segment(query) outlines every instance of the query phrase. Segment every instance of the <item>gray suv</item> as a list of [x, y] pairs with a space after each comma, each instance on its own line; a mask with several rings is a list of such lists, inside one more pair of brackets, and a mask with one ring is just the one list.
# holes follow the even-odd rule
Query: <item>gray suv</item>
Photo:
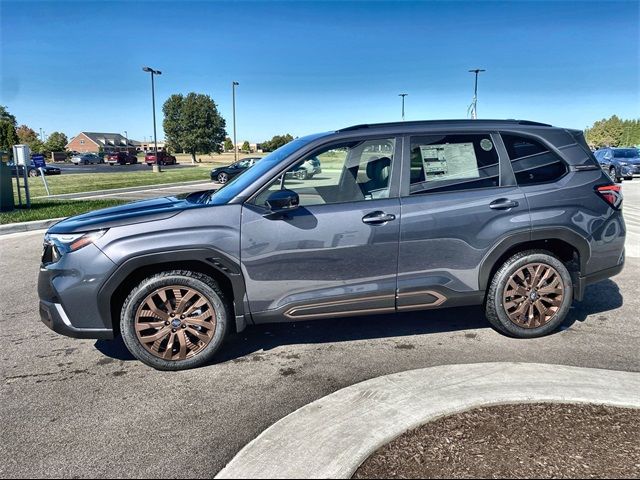
[[[620, 188], [603, 172], [587, 146], [581, 132], [528, 121], [451, 120], [362, 125], [296, 139], [272, 153], [219, 190], [194, 193], [184, 198], [158, 198], [80, 215], [55, 224], [46, 234], [39, 280], [40, 311], [43, 322], [53, 330], [72, 337], [110, 339], [119, 333], [134, 356], [154, 368], [173, 371], [207, 364], [220, 349], [227, 334], [254, 324], [400, 312], [467, 305], [483, 305], [490, 325], [506, 335], [523, 338], [539, 337], [559, 328], [574, 300], [582, 299], [586, 285], [615, 275], [623, 269], [625, 232]], [[322, 173], [306, 180], [288, 175], [311, 157], [322, 161]]]

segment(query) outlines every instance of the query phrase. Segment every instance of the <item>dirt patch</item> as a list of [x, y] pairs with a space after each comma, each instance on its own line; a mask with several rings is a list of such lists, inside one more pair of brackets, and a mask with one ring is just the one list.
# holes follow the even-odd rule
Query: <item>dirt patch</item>
[[533, 404], [487, 407], [440, 419], [404, 434], [376, 452], [358, 469], [353, 478], [601, 478], [640, 478], [640, 410], [595, 406]]

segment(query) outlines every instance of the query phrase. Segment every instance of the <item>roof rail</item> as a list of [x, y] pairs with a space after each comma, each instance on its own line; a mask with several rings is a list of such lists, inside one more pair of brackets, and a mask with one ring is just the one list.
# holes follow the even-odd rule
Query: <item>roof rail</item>
[[514, 124], [526, 126], [540, 126], [551, 127], [552, 125], [544, 123], [526, 120], [507, 119], [505, 120], [487, 120], [456, 119], [452, 120], [433, 120], [411, 121], [393, 122], [373, 124], [362, 124], [351, 126], [337, 130], [337, 132], [343, 132], [373, 128], [379, 128], [401, 126], [411, 126], [434, 125], [442, 124], [443, 125], [468, 124], [489, 123], [494, 124], [498, 123], [507, 124]]

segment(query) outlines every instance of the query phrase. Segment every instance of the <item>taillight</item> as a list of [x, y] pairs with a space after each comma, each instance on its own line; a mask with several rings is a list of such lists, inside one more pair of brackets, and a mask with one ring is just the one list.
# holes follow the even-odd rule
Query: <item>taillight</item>
[[603, 186], [596, 187], [596, 190], [600, 197], [604, 199], [608, 204], [614, 208], [619, 209], [622, 207], [623, 197], [620, 185], [605, 185]]

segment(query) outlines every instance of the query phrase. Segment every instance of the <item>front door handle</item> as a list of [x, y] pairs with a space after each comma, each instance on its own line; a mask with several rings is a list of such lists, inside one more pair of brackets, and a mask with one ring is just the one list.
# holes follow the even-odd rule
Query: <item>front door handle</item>
[[496, 210], [504, 210], [514, 208], [519, 206], [519, 203], [517, 201], [504, 198], [500, 198], [490, 203], [489, 208]]
[[366, 215], [362, 219], [363, 223], [373, 225], [385, 224], [386, 223], [395, 220], [395, 215], [386, 213], [382, 211], [376, 211]]

